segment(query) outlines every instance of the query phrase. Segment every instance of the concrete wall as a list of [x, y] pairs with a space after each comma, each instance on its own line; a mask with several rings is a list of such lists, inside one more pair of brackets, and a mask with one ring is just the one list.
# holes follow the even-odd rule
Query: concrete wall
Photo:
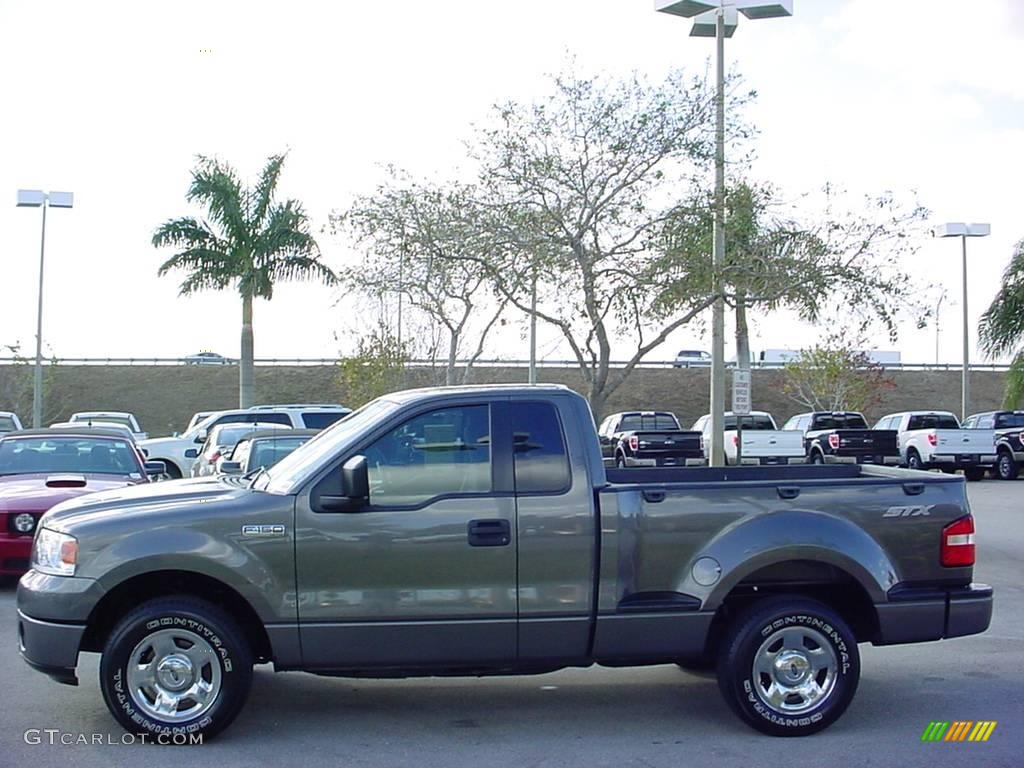
[[[50, 422], [78, 410], [116, 409], [135, 412], [144, 428], [155, 436], [182, 430], [194, 411], [236, 407], [239, 370], [234, 366], [57, 366], [47, 408]], [[707, 410], [709, 371], [701, 369], [665, 369], [638, 369], [608, 400], [606, 412], [642, 408], [674, 411], [686, 427]], [[331, 366], [257, 367], [256, 372], [257, 402], [347, 402], [345, 393], [337, 382], [337, 369]], [[960, 411], [960, 375], [958, 371], [908, 371], [891, 373], [897, 387], [887, 393], [883, 406], [868, 414], [869, 421], [891, 411], [922, 408]], [[770, 411], [780, 423], [801, 409], [780, 392], [782, 373], [776, 370], [753, 371], [753, 402], [756, 409]], [[972, 411], [998, 408], [1002, 398], [1005, 373], [979, 370], [972, 374]], [[473, 383], [525, 382], [526, 368], [482, 368], [474, 371]], [[541, 382], [562, 383], [582, 392], [581, 378], [574, 369], [541, 368], [538, 375]], [[408, 371], [406, 386], [426, 386], [438, 383], [437, 371], [413, 368]], [[30, 403], [18, 413], [26, 424], [31, 417]], [[10, 409], [8, 404], [0, 402], [0, 410]]]

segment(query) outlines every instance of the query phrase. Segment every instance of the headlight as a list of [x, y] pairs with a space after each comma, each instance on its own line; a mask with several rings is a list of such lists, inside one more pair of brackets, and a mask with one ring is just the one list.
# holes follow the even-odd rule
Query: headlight
[[32, 532], [35, 527], [35, 517], [28, 513], [20, 513], [13, 519], [14, 526], [17, 532], [25, 534]]
[[42, 573], [51, 575], [74, 576], [77, 561], [78, 543], [74, 537], [45, 528], [39, 528], [34, 542], [32, 558], [32, 567]]

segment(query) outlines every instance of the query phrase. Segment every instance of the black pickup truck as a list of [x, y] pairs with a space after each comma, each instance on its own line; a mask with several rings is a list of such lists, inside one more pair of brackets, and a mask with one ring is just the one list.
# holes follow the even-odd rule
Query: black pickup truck
[[862, 414], [855, 412], [822, 411], [799, 414], [792, 417], [782, 429], [803, 431], [808, 462], [816, 464], [846, 463], [851, 464], [872, 464], [898, 466], [901, 461], [898, 443], [898, 433], [894, 430], [880, 430], [870, 429]]
[[644, 411], [632, 411], [612, 414], [603, 420], [598, 431], [604, 461], [606, 465], [620, 468], [631, 467], [669, 467], [697, 466], [705, 464], [700, 432], [683, 430], [676, 416], [670, 412]]
[[1005, 410], [973, 414], [963, 421], [962, 429], [995, 429], [995, 442], [997, 461], [992, 471], [993, 475], [1003, 480], [1012, 480], [1016, 479], [1024, 462], [1024, 411], [1019, 410], [1013, 411]]

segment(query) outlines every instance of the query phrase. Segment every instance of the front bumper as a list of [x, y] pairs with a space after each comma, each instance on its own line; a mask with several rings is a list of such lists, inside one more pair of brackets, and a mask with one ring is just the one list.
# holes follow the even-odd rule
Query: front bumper
[[895, 588], [889, 592], [889, 602], [876, 605], [878, 620], [878, 634], [872, 641], [876, 646], [930, 641], [982, 633], [990, 626], [993, 604], [993, 588], [983, 584], [972, 584], [965, 587], [949, 589], [928, 588], [914, 589]]
[[25, 661], [35, 669], [48, 675], [58, 682], [71, 685], [78, 685], [76, 671], [78, 655], [82, 637], [86, 629], [85, 624], [61, 624], [39, 620], [28, 616], [18, 610], [18, 637], [20, 654]]
[[0, 532], [0, 575], [20, 575], [29, 570], [32, 545], [33, 541], [33, 535], [12, 536], [5, 532]]

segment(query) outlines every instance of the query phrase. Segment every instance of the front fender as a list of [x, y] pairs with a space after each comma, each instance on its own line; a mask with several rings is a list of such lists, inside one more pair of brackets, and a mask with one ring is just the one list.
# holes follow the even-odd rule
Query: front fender
[[897, 582], [896, 571], [881, 546], [861, 528], [846, 519], [819, 511], [794, 509], [745, 518], [726, 528], [707, 545], [695, 558], [712, 557], [720, 564], [723, 578], [711, 588], [699, 586], [693, 579], [692, 572], [686, 574], [679, 591], [686, 594], [705, 595], [702, 610], [716, 610], [735, 586], [748, 576], [764, 567], [798, 560], [824, 563], [840, 569], [855, 579], [874, 603], [885, 602], [886, 592]]

